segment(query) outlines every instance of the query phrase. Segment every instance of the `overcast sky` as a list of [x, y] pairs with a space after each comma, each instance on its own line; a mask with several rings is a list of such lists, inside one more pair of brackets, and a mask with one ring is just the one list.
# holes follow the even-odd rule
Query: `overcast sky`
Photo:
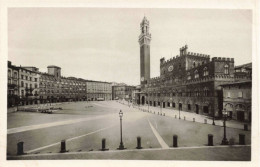
[[123, 9], [101, 8], [9, 8], [8, 13], [8, 58], [14, 65], [31, 66], [36, 66], [43, 72], [47, 72], [47, 65], [56, 65], [62, 67], [62, 75], [67, 77], [72, 76], [86, 79], [106, 81], [124, 82], [128, 84], [135, 85], [140, 84], [140, 53], [138, 41], [138, 37], [140, 34], [140, 23], [145, 15], [150, 22], [150, 33], [152, 34], [151, 49], [151, 77], [159, 76], [159, 61], [162, 56], [168, 59], [179, 54], [179, 48], [187, 44], [189, 48], [187, 51], [208, 54], [212, 57], [228, 57], [235, 58], [235, 65], [252, 62], [252, 48], [252, 14], [250, 10], [190, 9]]

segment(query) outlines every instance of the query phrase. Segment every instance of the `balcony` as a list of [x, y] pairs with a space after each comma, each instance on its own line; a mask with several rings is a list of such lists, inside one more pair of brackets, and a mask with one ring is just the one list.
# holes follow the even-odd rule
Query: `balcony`
[[19, 86], [16, 84], [8, 84], [8, 88], [11, 89], [17, 88]]

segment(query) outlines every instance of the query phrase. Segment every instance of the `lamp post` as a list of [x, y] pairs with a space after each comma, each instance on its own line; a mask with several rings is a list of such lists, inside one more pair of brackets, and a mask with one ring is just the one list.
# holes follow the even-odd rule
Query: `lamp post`
[[180, 116], [180, 102], [179, 105], [179, 119], [181, 119]]
[[215, 110], [213, 110], [213, 120], [212, 125], [215, 125]]
[[221, 145], [228, 145], [229, 144], [227, 139], [226, 136], [226, 119], [228, 114], [225, 108], [224, 109], [222, 112], [224, 119], [224, 135]]
[[120, 139], [120, 144], [118, 149], [121, 150], [125, 149], [123, 144], [122, 137], [122, 121], [123, 113], [120, 109], [119, 115], [120, 119], [120, 137], [121, 141]]
[[162, 116], [162, 100], [160, 103], [161, 114]]
[[215, 111], [213, 111], [213, 121], [212, 125], [215, 125], [215, 121], [214, 123], [215, 119]]

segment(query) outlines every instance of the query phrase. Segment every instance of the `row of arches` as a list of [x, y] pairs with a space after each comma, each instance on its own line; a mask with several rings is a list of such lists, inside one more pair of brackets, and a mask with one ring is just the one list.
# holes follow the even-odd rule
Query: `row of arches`
[[224, 103], [224, 110], [225, 108], [228, 113], [228, 116], [233, 119], [241, 121], [247, 121], [251, 122], [251, 104], [241, 103], [231, 103], [227, 102], [229, 103]]
[[155, 107], [170, 108], [177, 109], [183, 111], [194, 112], [198, 114], [212, 114], [212, 107], [210, 102], [206, 101], [202, 103], [200, 102], [196, 102], [190, 99], [184, 99], [186, 100], [178, 99], [165, 101], [155, 100], [146, 100], [144, 95], [141, 98], [141, 104], [143, 105], [147, 105]]

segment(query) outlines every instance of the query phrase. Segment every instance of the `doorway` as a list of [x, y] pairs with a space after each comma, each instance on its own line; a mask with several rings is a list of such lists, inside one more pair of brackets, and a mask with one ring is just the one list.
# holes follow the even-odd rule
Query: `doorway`
[[179, 110], [182, 110], [182, 103], [179, 103]]
[[192, 105], [188, 104], [188, 110], [191, 110], [191, 106]]
[[196, 114], [199, 114], [199, 107], [196, 103], [195, 107], [196, 111], [195, 109]]
[[203, 111], [204, 113], [208, 113], [209, 111], [208, 106], [203, 106]]
[[240, 121], [244, 121], [244, 112], [242, 111], [238, 111], [237, 114], [237, 120]]
[[146, 97], [142, 96], [142, 105], [146, 104], [145, 103], [145, 98]]

